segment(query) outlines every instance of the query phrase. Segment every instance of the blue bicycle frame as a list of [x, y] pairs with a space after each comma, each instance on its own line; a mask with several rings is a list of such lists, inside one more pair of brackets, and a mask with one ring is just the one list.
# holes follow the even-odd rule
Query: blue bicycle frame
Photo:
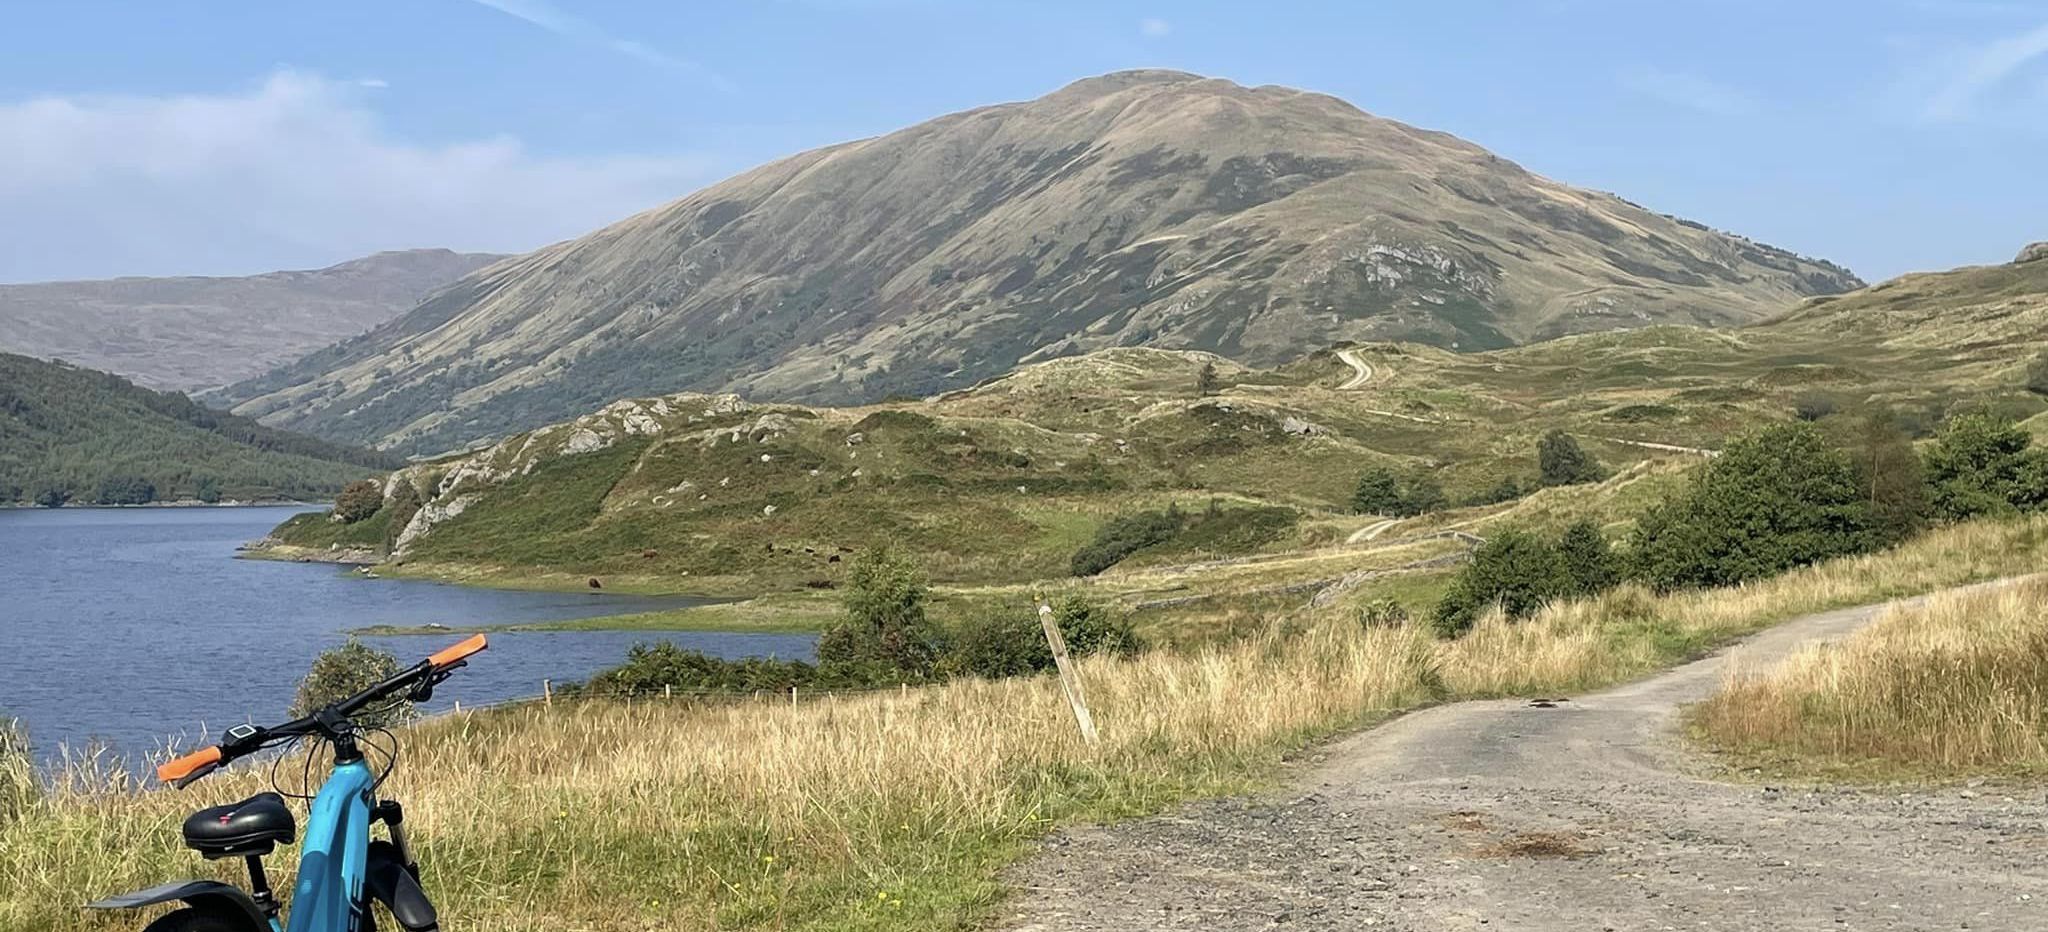
[[303, 836], [298, 874], [291, 903], [288, 932], [353, 932], [363, 926], [362, 914], [367, 907], [363, 896], [370, 830], [371, 791], [376, 779], [366, 762], [360, 759], [338, 764], [313, 801]]

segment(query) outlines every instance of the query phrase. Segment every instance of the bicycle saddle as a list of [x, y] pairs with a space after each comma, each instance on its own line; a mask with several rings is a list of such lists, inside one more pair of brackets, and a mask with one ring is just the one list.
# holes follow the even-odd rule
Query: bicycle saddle
[[203, 809], [190, 816], [182, 826], [185, 843], [208, 859], [270, 854], [276, 843], [290, 843], [296, 835], [296, 821], [282, 797], [274, 792], [266, 792], [233, 804]]

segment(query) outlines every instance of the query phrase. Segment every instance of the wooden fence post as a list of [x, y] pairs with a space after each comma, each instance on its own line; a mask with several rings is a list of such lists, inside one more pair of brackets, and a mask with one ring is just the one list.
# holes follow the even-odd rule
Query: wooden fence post
[[1046, 601], [1040, 600], [1038, 614], [1058, 671], [1065, 696], [1071, 707], [1084, 741], [1092, 746], [1098, 742], [1098, 735], [1086, 702], [1082, 684], [1070, 658], [1065, 641], [1052, 608]]
[[552, 696], [551, 679], [543, 679], [543, 686], [544, 705], [551, 708], [552, 702]]

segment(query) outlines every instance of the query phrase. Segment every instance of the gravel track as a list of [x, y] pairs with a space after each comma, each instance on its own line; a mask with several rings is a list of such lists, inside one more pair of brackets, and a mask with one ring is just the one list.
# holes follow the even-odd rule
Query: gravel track
[[[1785, 788], [1716, 782], [1706, 761], [1685, 754], [1677, 737], [1677, 711], [1717, 687], [1726, 653], [1617, 689], [1543, 706], [1524, 701], [1469, 702], [1425, 710], [1327, 746], [1296, 768], [1286, 791], [1271, 798], [1210, 801], [1147, 820], [1060, 833], [1009, 878], [1019, 892], [1001, 925], [1018, 930], [1276, 929], [1517, 930], [2048, 930], [2048, 810], [2038, 790], [1961, 786], [1932, 789]], [[1876, 616], [1879, 606], [1809, 616], [1769, 630], [1739, 648], [1746, 664], [1769, 663], [1814, 640], [1841, 637]]]

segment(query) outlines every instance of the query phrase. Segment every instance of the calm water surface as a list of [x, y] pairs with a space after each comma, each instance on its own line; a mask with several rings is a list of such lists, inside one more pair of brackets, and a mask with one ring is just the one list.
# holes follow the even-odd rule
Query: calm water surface
[[[371, 625], [490, 624], [572, 619], [694, 604], [686, 599], [476, 589], [411, 580], [363, 579], [329, 565], [234, 559], [236, 551], [303, 507], [0, 510], [0, 715], [24, 719], [39, 753], [100, 739], [129, 754], [149, 751], [176, 734], [190, 742], [239, 721], [282, 722], [298, 681], [319, 651], [345, 641], [347, 630]], [[477, 705], [537, 694], [543, 679], [579, 679], [620, 661], [631, 644], [660, 639], [723, 657], [762, 655], [809, 659], [812, 636], [710, 632], [591, 632], [492, 633], [491, 647], [440, 689], [434, 705]], [[410, 663], [463, 635], [364, 638]]]

